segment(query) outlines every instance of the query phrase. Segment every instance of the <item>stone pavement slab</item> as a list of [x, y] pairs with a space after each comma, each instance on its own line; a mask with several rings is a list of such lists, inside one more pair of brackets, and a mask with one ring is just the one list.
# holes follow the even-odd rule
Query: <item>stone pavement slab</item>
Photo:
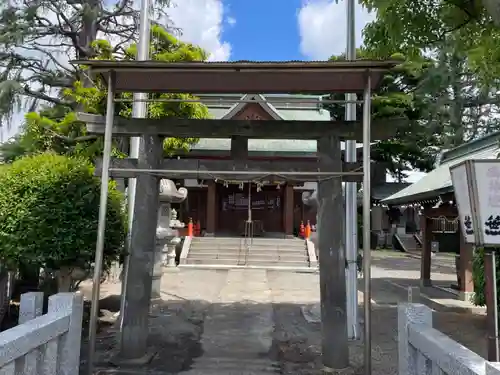
[[187, 374], [191, 375], [198, 374], [216, 372], [220, 374], [258, 374], [275, 373], [278, 365], [269, 358], [272, 343], [273, 323], [273, 308], [271, 302], [271, 293], [267, 279], [267, 274], [266, 270], [246, 269], [232, 269], [227, 272], [227, 277], [214, 302], [209, 308], [205, 317], [203, 334], [200, 341], [202, 350], [201, 356], [195, 359], [192, 368]]

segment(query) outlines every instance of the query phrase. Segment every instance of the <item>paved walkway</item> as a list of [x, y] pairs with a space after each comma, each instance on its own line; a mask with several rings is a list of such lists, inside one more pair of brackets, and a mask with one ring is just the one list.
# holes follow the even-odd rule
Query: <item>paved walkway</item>
[[270, 289], [267, 280], [267, 272], [263, 270], [235, 269], [227, 272], [226, 281], [207, 312], [204, 323], [204, 329], [201, 338], [203, 353], [200, 357], [194, 360], [193, 369], [186, 374], [194, 374], [223, 373], [224, 370], [240, 374], [242, 370], [249, 374], [274, 374], [279, 368], [277, 363], [268, 357], [272, 347], [273, 325], [273, 311]]
[[[162, 280], [162, 300], [153, 306], [150, 327], [151, 336], [150, 345], [157, 347], [158, 354], [147, 367], [142, 369], [118, 368], [111, 369], [107, 362], [116, 344], [114, 337], [115, 327], [102, 332], [98, 343], [101, 374], [184, 374], [188, 375], [209, 374], [311, 374], [321, 374], [321, 324], [313, 315], [319, 301], [319, 276], [315, 274], [243, 269], [223, 270], [185, 270], [178, 272], [166, 272]], [[397, 303], [406, 300], [406, 290], [396, 285], [394, 280], [411, 280], [418, 275], [419, 260], [410, 258], [404, 259], [397, 255], [385, 254], [382, 260], [375, 257], [372, 273], [373, 279], [372, 347], [373, 375], [388, 375], [397, 374]], [[484, 317], [470, 314], [459, 314], [444, 312], [434, 314], [435, 327], [483, 356], [485, 352], [484, 327]], [[363, 341], [350, 342], [350, 360], [356, 374], [362, 374], [363, 354]], [[118, 294], [120, 288], [119, 284], [105, 284], [102, 292], [106, 294]], [[438, 277], [444, 280], [453, 278], [452, 273], [443, 273], [442, 267]], [[306, 321], [303, 311], [312, 312]], [[361, 333], [364, 328], [361, 318]], [[363, 296], [359, 294], [360, 304]]]

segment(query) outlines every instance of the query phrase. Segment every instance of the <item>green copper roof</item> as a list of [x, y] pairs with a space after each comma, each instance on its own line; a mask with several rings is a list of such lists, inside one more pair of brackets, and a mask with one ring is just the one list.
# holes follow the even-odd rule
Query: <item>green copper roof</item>
[[496, 133], [460, 146], [444, 153], [442, 157], [441, 162], [436, 168], [421, 179], [404, 189], [382, 200], [382, 203], [401, 205], [422, 201], [434, 199], [438, 197], [442, 194], [452, 192], [453, 190], [449, 168], [465, 160], [472, 159], [496, 159], [500, 151], [499, 146], [500, 133]]
[[[248, 148], [249, 152], [270, 152], [274, 151], [285, 152], [289, 152], [308, 153], [315, 154], [317, 149], [317, 142], [314, 140], [279, 140], [257, 139], [248, 139]], [[207, 150], [230, 151], [231, 141], [230, 139], [216, 138], [202, 138], [193, 148], [193, 150]]]
[[[268, 102], [261, 105], [267, 104], [271, 110], [277, 114], [284, 120], [299, 121], [303, 120], [316, 121], [330, 121], [330, 113], [320, 107], [321, 101], [321, 97], [312, 95], [303, 95], [275, 94], [273, 95], [261, 95]], [[317, 142], [313, 140], [279, 140], [257, 139], [250, 139], [248, 144], [249, 152], [272, 156], [283, 154], [290, 156], [301, 156], [315, 154], [317, 149]], [[211, 116], [215, 119], [221, 119], [229, 112], [234, 109], [237, 104], [233, 105], [227, 102], [228, 99], [238, 100], [241, 96], [229, 94], [227, 95], [205, 95], [201, 96], [202, 101], [206, 101]], [[217, 151], [230, 151], [230, 139], [225, 139], [203, 138], [191, 149], [197, 153], [201, 153]], [[226, 100], [223, 104], [216, 104], [217, 97]], [[309, 103], [299, 103], [300, 99], [307, 99]], [[317, 104], [310, 103], [311, 100], [317, 100]]]

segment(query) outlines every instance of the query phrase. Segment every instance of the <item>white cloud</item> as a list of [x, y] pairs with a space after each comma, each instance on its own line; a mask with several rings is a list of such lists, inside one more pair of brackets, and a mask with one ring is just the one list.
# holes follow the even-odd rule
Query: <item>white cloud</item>
[[[174, 0], [174, 6], [168, 12], [175, 26], [182, 30], [181, 40], [189, 42], [200, 46], [210, 53], [210, 60], [215, 61], [226, 61], [230, 58], [231, 46], [229, 43], [222, 40], [222, 30], [224, 19], [224, 8], [222, 0]], [[236, 22], [235, 18], [228, 18], [227, 21], [230, 25], [232, 20]]]
[[228, 17], [227, 19], [227, 23], [231, 26], [234, 26], [236, 23], [236, 19], [232, 17]]
[[[298, 21], [300, 37], [300, 50], [303, 55], [312, 60], [327, 60], [330, 56], [344, 53], [346, 49], [346, 36], [347, 18], [346, 1], [342, 1], [338, 3], [334, 0], [305, 0], [298, 13]], [[362, 45], [361, 32], [365, 25], [372, 20], [374, 16], [369, 14], [366, 9], [362, 8], [356, 1], [355, 21], [356, 25], [356, 46]]]

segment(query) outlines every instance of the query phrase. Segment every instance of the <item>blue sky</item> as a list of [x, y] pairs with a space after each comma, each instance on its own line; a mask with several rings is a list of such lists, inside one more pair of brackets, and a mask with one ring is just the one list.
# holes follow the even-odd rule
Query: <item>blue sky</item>
[[298, 0], [228, 0], [224, 1], [228, 14], [228, 18], [222, 34], [223, 39], [228, 41], [231, 45], [231, 60], [247, 59], [252, 60], [299, 60], [305, 57], [299, 52], [300, 38], [297, 17], [302, 1]]
[[[253, 60], [324, 60], [332, 55], [341, 53], [345, 50], [346, 40], [346, 2], [333, 0], [174, 0], [175, 6], [168, 11], [176, 26], [182, 29], [184, 40], [200, 45], [212, 54], [211, 60], [238, 60], [242, 59]], [[356, 34], [357, 45], [361, 43], [361, 29], [373, 18], [361, 6], [357, 5], [356, 12]]]

